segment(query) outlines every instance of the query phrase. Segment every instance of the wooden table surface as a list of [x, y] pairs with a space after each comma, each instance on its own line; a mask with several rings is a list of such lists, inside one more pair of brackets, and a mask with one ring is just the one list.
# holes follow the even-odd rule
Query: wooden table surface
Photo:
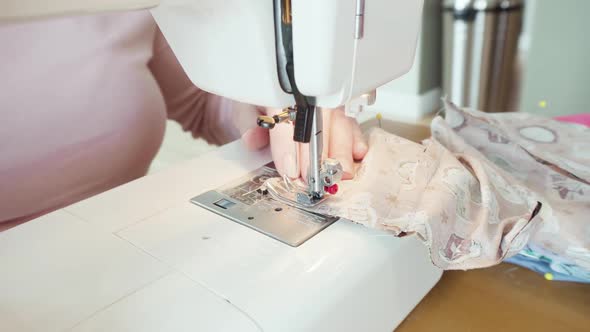
[[542, 276], [524, 268], [506, 263], [490, 268], [465, 271], [446, 271], [439, 282], [398, 328], [395, 332], [432, 331], [442, 332], [447, 331], [560, 331], [590, 331], [590, 284], [569, 283], [556, 281], [547, 281]]

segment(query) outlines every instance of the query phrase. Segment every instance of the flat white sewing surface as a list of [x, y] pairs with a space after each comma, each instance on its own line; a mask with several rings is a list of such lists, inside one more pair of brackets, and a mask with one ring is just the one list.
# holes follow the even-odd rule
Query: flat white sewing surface
[[190, 203], [192, 197], [225, 184], [269, 162], [269, 151], [253, 153], [245, 151], [240, 142], [234, 142], [193, 160], [135, 181], [37, 219], [0, 234], [0, 330], [7, 331], [358, 331], [392, 331], [439, 279], [442, 272], [431, 265], [426, 247], [413, 237], [399, 239], [341, 219], [299, 247], [293, 248]]

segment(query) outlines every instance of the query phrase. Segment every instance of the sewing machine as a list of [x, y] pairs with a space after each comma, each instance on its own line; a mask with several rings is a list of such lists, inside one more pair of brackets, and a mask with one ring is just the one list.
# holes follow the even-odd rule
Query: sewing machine
[[[321, 160], [322, 142], [322, 107], [332, 108], [344, 105], [347, 115], [354, 116], [376, 100], [375, 89], [407, 72], [412, 65], [421, 18], [422, 1], [395, 0], [383, 1], [300, 0], [248, 1], [224, 1], [164, 0], [152, 12], [161, 30], [192, 82], [210, 92], [251, 104], [283, 108], [284, 112], [273, 117], [261, 116], [257, 124], [270, 130], [282, 122], [292, 122], [294, 129], [293, 141], [308, 144], [310, 158], [306, 188], [290, 186], [295, 190], [275, 190], [267, 188], [274, 200], [258, 199], [274, 203], [270, 208], [287, 210], [285, 205], [302, 208], [315, 206], [336, 192], [342, 175], [342, 169], [337, 160]], [[317, 227], [310, 227], [291, 215], [280, 220], [283, 227], [276, 229], [276, 214], [269, 213], [272, 209], [258, 210], [255, 222], [251, 220], [251, 205], [226, 193], [231, 189], [225, 188], [194, 197], [193, 202], [291, 245], [299, 245], [336, 220], [331, 218], [310, 222]], [[251, 174], [250, 179], [262, 175], [269, 177], [269, 170], [260, 170], [260, 174]], [[235, 186], [246, 186], [252, 191], [262, 184], [248, 186], [242, 182]], [[289, 192], [288, 198], [278, 192]]]
[[[439, 279], [442, 272], [430, 264], [427, 249], [415, 237], [397, 238], [330, 216], [309, 213], [302, 208], [314, 206], [334, 193], [342, 171], [336, 160], [322, 160], [321, 107], [344, 107], [352, 117], [375, 100], [375, 89], [407, 72], [412, 65], [421, 18], [422, 0], [265, 0], [162, 0], [151, 12], [191, 81], [204, 90], [247, 103], [282, 108], [285, 112], [273, 117], [260, 117], [257, 124], [269, 129], [286, 121], [294, 124], [294, 141], [310, 145], [310, 173], [305, 185], [291, 197], [272, 196], [272, 189], [262, 186], [268, 178], [277, 177], [267, 152], [245, 153], [236, 142], [170, 171], [150, 176], [76, 204], [7, 232], [0, 239], [0, 265], [5, 266], [9, 277], [21, 283], [0, 291], [11, 310], [29, 318], [34, 323], [0, 315], [0, 321], [7, 321], [11, 331], [35, 329], [37, 323], [51, 321], [50, 328], [82, 330], [190, 330], [291, 331], [311, 330], [332, 331], [392, 331]], [[81, 3], [57, 2], [56, 7], [30, 6], [26, 0], [14, 16], [44, 15], [64, 12], [132, 8], [155, 5], [154, 1], [131, 0], [127, 1]], [[36, 250], [48, 260], [59, 263], [57, 267], [45, 266], [34, 259]], [[71, 272], [86, 261], [106, 268]], [[35, 250], [14, 249], [33, 240], [37, 245]], [[60, 249], [72, 245], [81, 253], [72, 256]], [[53, 227], [63, 231], [54, 238], [43, 237]], [[64, 284], [59, 278], [66, 273], [78, 283]], [[142, 271], [141, 277], [132, 273], [124, 266], [134, 266]], [[45, 281], [33, 280], [32, 271], [42, 272]], [[56, 321], [44, 315], [43, 307], [59, 317]], [[20, 259], [28, 268], [14, 265]], [[22, 287], [27, 294], [13, 292]]]

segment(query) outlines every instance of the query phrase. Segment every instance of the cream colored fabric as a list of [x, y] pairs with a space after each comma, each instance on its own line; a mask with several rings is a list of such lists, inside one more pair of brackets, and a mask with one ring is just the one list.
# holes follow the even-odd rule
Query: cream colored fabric
[[468, 112], [446, 102], [446, 118], [437, 117], [432, 124], [433, 138], [419, 144], [376, 129], [369, 134], [369, 153], [358, 167], [355, 179], [341, 183], [340, 192], [314, 211], [343, 217], [370, 227], [381, 229], [399, 236], [416, 233], [430, 249], [432, 261], [443, 269], [466, 269], [490, 266], [520, 251], [529, 240], [537, 241], [561, 254], [574, 258], [581, 264], [588, 264], [590, 214], [587, 179], [588, 164], [586, 147], [590, 139], [588, 130], [522, 114], [491, 115], [479, 112]]
[[493, 265], [509, 254], [517, 253], [524, 245], [531, 227], [531, 221], [538, 204], [524, 188], [496, 187], [489, 175], [491, 166], [471, 156], [453, 154], [436, 141], [430, 140], [421, 145], [376, 129], [369, 136], [369, 153], [358, 170], [354, 180], [342, 183], [340, 193], [318, 208], [317, 212], [343, 217], [370, 227], [386, 230], [398, 236], [414, 233], [419, 236], [430, 249], [432, 261], [438, 266], [445, 269], [466, 269]]
[[433, 136], [452, 151], [471, 155], [482, 160], [488, 160], [498, 167], [498, 174], [505, 177], [511, 186], [525, 187], [544, 203], [541, 210], [542, 222], [537, 232], [529, 234], [530, 242], [560, 257], [566, 262], [577, 265], [590, 273], [590, 128], [580, 125], [564, 123], [524, 113], [502, 113], [494, 114], [463, 110], [450, 103], [446, 103], [446, 120], [439, 118], [432, 123]]

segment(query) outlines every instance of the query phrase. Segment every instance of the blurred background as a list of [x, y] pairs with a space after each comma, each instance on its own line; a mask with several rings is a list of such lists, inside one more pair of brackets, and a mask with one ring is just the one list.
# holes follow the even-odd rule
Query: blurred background
[[548, 116], [554, 116], [589, 112], [588, 87], [590, 83], [590, 43], [587, 35], [590, 31], [586, 18], [590, 8], [590, 1], [584, 0], [425, 0], [424, 15], [421, 35], [413, 69], [404, 77], [383, 87], [379, 92], [377, 109], [381, 112], [390, 112], [392, 116], [409, 121], [419, 119], [440, 106], [440, 98], [445, 96], [458, 105], [490, 112], [521, 111]]
[[[421, 33], [413, 68], [407, 75], [377, 90], [377, 103], [360, 117], [373, 118], [378, 112], [387, 118], [405, 122], [427, 122], [435, 111], [441, 108], [441, 97], [446, 97], [458, 105], [489, 112], [507, 112], [522, 111], [551, 117], [579, 113], [590, 112], [590, 45], [589, 41], [590, 27], [586, 17], [590, 10], [590, 0], [425, 0]], [[168, 120], [166, 136], [159, 154], [155, 160], [152, 169], [157, 170], [174, 163], [194, 157], [214, 148], [202, 141], [195, 142], [190, 135], [183, 132], [177, 123]]]

